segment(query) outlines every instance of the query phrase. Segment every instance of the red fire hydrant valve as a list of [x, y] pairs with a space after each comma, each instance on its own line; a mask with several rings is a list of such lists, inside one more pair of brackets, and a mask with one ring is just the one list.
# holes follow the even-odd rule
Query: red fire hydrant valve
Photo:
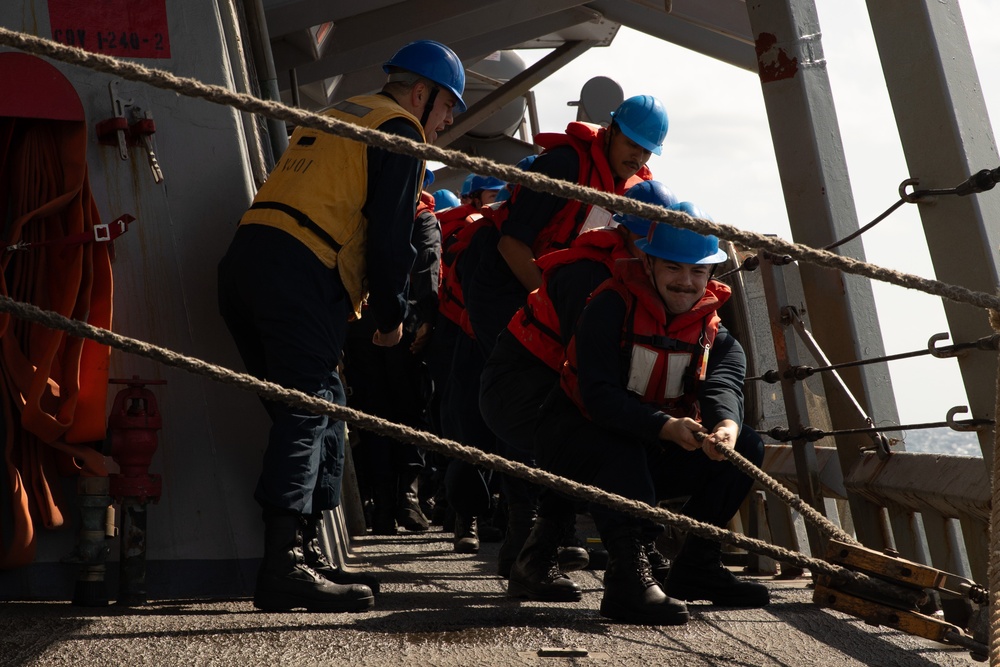
[[161, 494], [161, 479], [159, 474], [150, 474], [148, 470], [157, 448], [157, 433], [162, 427], [162, 419], [157, 407], [156, 397], [145, 385], [166, 384], [165, 380], [143, 380], [134, 375], [131, 380], [110, 379], [108, 383], [128, 385], [116, 395], [108, 422], [112, 458], [120, 467], [120, 473], [110, 475], [110, 494], [117, 500], [124, 498], [136, 499], [140, 502], [157, 502]]

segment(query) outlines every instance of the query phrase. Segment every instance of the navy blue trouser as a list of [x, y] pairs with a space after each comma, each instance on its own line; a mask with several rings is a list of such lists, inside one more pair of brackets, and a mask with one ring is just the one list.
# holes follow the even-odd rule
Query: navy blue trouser
[[[304, 245], [282, 231], [262, 225], [240, 226], [228, 251], [219, 264], [219, 307], [249, 374], [343, 405], [347, 404], [337, 368], [345, 338], [350, 302], [336, 269], [327, 269]], [[272, 422], [254, 499], [264, 508], [311, 514], [339, 506], [344, 459], [345, 429], [341, 421], [278, 402], [262, 400]]]
[[[551, 390], [558, 384], [559, 375], [527, 350], [505, 329], [498, 338], [497, 343], [483, 370], [480, 391], [480, 408], [484, 421], [497, 436], [499, 453], [506, 458], [530, 465], [535, 465], [535, 434], [542, 405]], [[539, 488], [519, 478], [502, 475], [502, 488], [508, 504], [536, 504]]]
[[[722, 527], [735, 515], [752, 487], [753, 481], [728, 461], [712, 461], [700, 450], [688, 451], [672, 442], [649, 444], [637, 442], [620, 433], [601, 427], [586, 419], [560, 390], [556, 390], [547, 404], [536, 435], [539, 465], [555, 474], [598, 487], [621, 496], [655, 505], [657, 501], [670, 498], [691, 496], [681, 510], [684, 514], [700, 521]], [[614, 510], [606, 506], [592, 503], [589, 509], [601, 534], [630, 525], [648, 528], [646, 521]], [[742, 425], [735, 450], [759, 467], [763, 461], [764, 445], [759, 435], [750, 427]], [[551, 494], [546, 491], [541, 502], [544, 509]], [[539, 511], [545, 517], [548, 511]]]
[[439, 314], [431, 339], [427, 346], [426, 360], [433, 387], [432, 400], [429, 409], [429, 417], [433, 430], [440, 435], [444, 433], [441, 410], [442, 402], [450, 375], [455, 343], [459, 335], [464, 335], [460, 327], [446, 317]]
[[[445, 394], [442, 399], [442, 425], [445, 437], [456, 440], [489, 453], [496, 453], [496, 437], [483, 421], [479, 408], [479, 390], [480, 376], [485, 360], [477, 343], [463, 333], [455, 341], [454, 358]], [[459, 514], [466, 516], [479, 516], [489, 512], [491, 496], [488, 471], [485, 475], [478, 467], [453, 458], [449, 463], [445, 478], [446, 493], [450, 506]]]
[[[405, 329], [400, 343], [392, 347], [377, 346], [372, 341], [376, 326], [371, 316], [348, 324], [342, 378], [349, 388], [348, 405], [354, 409], [421, 430], [428, 430], [427, 412], [430, 399], [430, 379], [422, 354], [416, 355], [409, 350], [415, 335]], [[398, 474], [408, 471], [415, 475], [425, 467], [424, 449], [372, 431], [364, 431], [361, 436], [361, 445], [352, 449], [362, 497], [371, 497], [379, 485], [395, 487]]]

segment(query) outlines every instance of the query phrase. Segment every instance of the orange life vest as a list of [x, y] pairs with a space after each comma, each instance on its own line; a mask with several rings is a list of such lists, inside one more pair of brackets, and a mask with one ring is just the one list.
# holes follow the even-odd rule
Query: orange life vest
[[[439, 290], [439, 312], [455, 324], [460, 326], [465, 308], [461, 287], [456, 277], [452, 275], [454, 265], [457, 258], [456, 245], [459, 234], [470, 223], [469, 216], [476, 211], [472, 205], [466, 204], [441, 210], [436, 214], [441, 225], [442, 245]], [[464, 244], [468, 244], [467, 239]]]
[[432, 213], [434, 212], [435, 202], [434, 196], [425, 191], [421, 191], [418, 202], [417, 201], [416, 215], [419, 215], [424, 212], [428, 211]]
[[[569, 123], [565, 133], [543, 133], [535, 136], [536, 143], [549, 151], [557, 147], [568, 145], [574, 149], [579, 159], [579, 169], [577, 183], [607, 192], [621, 195], [634, 185], [645, 180], [652, 180], [652, 173], [644, 164], [634, 176], [623, 182], [616, 182], [606, 157], [605, 146], [606, 128], [583, 122], [575, 121]], [[574, 200], [567, 200], [566, 204], [539, 233], [532, 244], [534, 257], [539, 258], [555, 250], [568, 248], [570, 244], [579, 234], [591, 210], [591, 206]], [[516, 199], [517, 187], [511, 199]]]
[[506, 201], [485, 206], [477, 211], [471, 204], [453, 208], [467, 210], [472, 213], [464, 218], [461, 227], [449, 220], [449, 227], [458, 231], [453, 232], [454, 240], [450, 241], [444, 235], [444, 222], [442, 222], [442, 267], [439, 294], [439, 312], [460, 327], [471, 338], [475, 339], [465, 306], [460, 280], [455, 269], [459, 257], [467, 249], [476, 233], [488, 226], [499, 227], [500, 221], [498, 217], [506, 208]]
[[467, 217], [477, 212], [476, 208], [470, 204], [466, 204], [452, 207], [436, 212], [436, 216], [441, 224], [442, 232], [442, 244], [447, 243], [448, 239], [452, 239], [467, 223]]
[[565, 344], [561, 335], [558, 314], [548, 292], [548, 282], [557, 268], [582, 260], [590, 260], [604, 263], [609, 272], [613, 271], [615, 260], [631, 257], [626, 240], [624, 228], [605, 228], [592, 230], [579, 235], [572, 243], [570, 248], [552, 252], [535, 261], [542, 274], [542, 284], [528, 295], [526, 304], [514, 314], [507, 328], [529, 351], [555, 371], [559, 372], [565, 359]]
[[[699, 384], [705, 379], [708, 356], [717, 334], [720, 321], [716, 311], [730, 298], [731, 290], [726, 284], [711, 280], [702, 299], [688, 312], [671, 317], [651, 281], [640, 258], [616, 261], [612, 277], [595, 290], [594, 295], [610, 290], [620, 295], [626, 304], [626, 316], [622, 324], [621, 350], [623, 366], [628, 372], [621, 380], [627, 391], [637, 396], [641, 402], [652, 405], [673, 417], [688, 417], [700, 421], [700, 412], [697, 400]], [[574, 338], [570, 343], [561, 376], [561, 387], [583, 412], [587, 414], [578, 386], [578, 363]]]

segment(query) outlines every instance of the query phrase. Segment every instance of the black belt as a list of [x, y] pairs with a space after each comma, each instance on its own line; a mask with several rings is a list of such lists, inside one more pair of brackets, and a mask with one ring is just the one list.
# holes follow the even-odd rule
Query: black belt
[[337, 253], [342, 249], [342, 245], [335, 240], [330, 234], [305, 214], [296, 208], [287, 205], [280, 202], [268, 201], [255, 202], [250, 206], [250, 210], [261, 209], [277, 210], [284, 213], [293, 219], [302, 227], [311, 231], [328, 245]]

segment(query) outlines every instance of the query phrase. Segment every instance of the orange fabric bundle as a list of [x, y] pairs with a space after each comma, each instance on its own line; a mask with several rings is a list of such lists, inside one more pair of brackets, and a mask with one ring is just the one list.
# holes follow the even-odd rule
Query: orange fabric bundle
[[[2, 355], [0, 390], [5, 424], [5, 461], [12, 518], [9, 529], [0, 530], [0, 567], [16, 567], [34, 559], [33, 515], [50, 529], [63, 524], [63, 503], [57, 482], [58, 471], [70, 469], [91, 477], [108, 475], [103, 455], [87, 443], [105, 439], [107, 386], [110, 352], [109, 347], [0, 314], [0, 348]], [[58, 242], [4, 253], [0, 259], [0, 293], [102, 328], [110, 328], [112, 312], [112, 276], [107, 243], [63, 244], [57, 240], [92, 230], [101, 222], [90, 192], [86, 160], [86, 124], [82, 122], [0, 118], [0, 209], [9, 213], [2, 244]], [[0, 525], [11, 517], [7, 507], [0, 506]]]

